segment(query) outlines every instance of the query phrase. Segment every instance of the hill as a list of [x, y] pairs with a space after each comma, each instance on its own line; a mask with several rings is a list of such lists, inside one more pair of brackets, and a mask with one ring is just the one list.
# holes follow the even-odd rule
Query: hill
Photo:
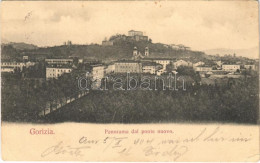
[[29, 57], [38, 59], [51, 58], [65, 58], [71, 56], [80, 57], [80, 58], [100, 60], [109, 62], [120, 59], [131, 59], [132, 57], [133, 47], [137, 47], [140, 52], [144, 54], [145, 47], [149, 47], [150, 55], [151, 57], [164, 58], [192, 58], [198, 60], [205, 57], [205, 55], [203, 52], [199, 52], [186, 50], [175, 50], [160, 43], [152, 43], [143, 41], [134, 42], [136, 41], [130, 42], [122, 41], [121, 43], [113, 46], [104, 46], [96, 44], [86, 45], [67, 45], [39, 48], [28, 48], [26, 49], [22, 48], [18, 48], [10, 45], [8, 46], [2, 46], [2, 58], [20, 58], [24, 55], [28, 55]]
[[24, 50], [29, 49], [27, 50], [36, 49], [38, 48], [36, 45], [24, 43], [22, 42], [18, 43], [14, 42], [11, 42], [6, 45], [10, 45], [14, 48], [18, 50]]

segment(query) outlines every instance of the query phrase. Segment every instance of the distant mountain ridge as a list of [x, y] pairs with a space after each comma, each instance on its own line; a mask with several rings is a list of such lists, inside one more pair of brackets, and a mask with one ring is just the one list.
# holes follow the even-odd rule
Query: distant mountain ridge
[[233, 55], [235, 52], [236, 56], [240, 56], [250, 58], [255, 59], [259, 58], [259, 48], [257, 47], [252, 47], [254, 48], [244, 49], [232, 49], [222, 48], [214, 49], [204, 50], [205, 53], [209, 55], [213, 55], [220, 54], [218, 55], [222, 56], [226, 54], [230, 54]]

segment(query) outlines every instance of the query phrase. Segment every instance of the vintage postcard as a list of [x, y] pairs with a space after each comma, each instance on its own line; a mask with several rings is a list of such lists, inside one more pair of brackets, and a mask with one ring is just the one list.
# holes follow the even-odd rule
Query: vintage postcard
[[256, 162], [260, 160], [259, 138], [259, 30], [258, 1], [249, 0], [233, 1], [108, 1], [1, 1], [1, 134], [2, 160], [9, 161], [98, 161], [107, 162], [112, 161], [135, 162], [139, 161], [181, 162], [185, 161], [238, 162]]

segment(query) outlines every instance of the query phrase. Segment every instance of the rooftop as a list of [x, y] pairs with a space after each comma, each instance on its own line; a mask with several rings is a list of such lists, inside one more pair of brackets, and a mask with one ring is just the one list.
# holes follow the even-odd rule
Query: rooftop
[[67, 58], [48, 58], [44, 60], [74, 60], [70, 58], [71, 59]]
[[58, 68], [67, 69], [72, 69], [72, 66], [68, 65], [47, 65], [46, 68], [55, 68], [60, 69]]
[[120, 61], [116, 61], [116, 63], [140, 63], [140, 61], [128, 60], [118, 60]]
[[130, 30], [130, 31], [127, 32], [142, 32], [142, 31]]
[[103, 67], [105, 66], [101, 64], [97, 64], [95, 65], [91, 65], [91, 67]]
[[141, 60], [176, 60], [176, 58], [144, 58]]
[[145, 66], [154, 66], [159, 65], [157, 63], [153, 62], [142, 62], [142, 65]]

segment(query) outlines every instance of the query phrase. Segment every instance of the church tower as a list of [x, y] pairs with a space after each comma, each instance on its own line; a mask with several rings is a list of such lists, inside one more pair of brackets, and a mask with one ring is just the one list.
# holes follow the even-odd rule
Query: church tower
[[137, 56], [138, 54], [137, 47], [134, 47], [133, 53], [133, 57]]
[[145, 49], [145, 56], [149, 56], [149, 48], [147, 46]]

